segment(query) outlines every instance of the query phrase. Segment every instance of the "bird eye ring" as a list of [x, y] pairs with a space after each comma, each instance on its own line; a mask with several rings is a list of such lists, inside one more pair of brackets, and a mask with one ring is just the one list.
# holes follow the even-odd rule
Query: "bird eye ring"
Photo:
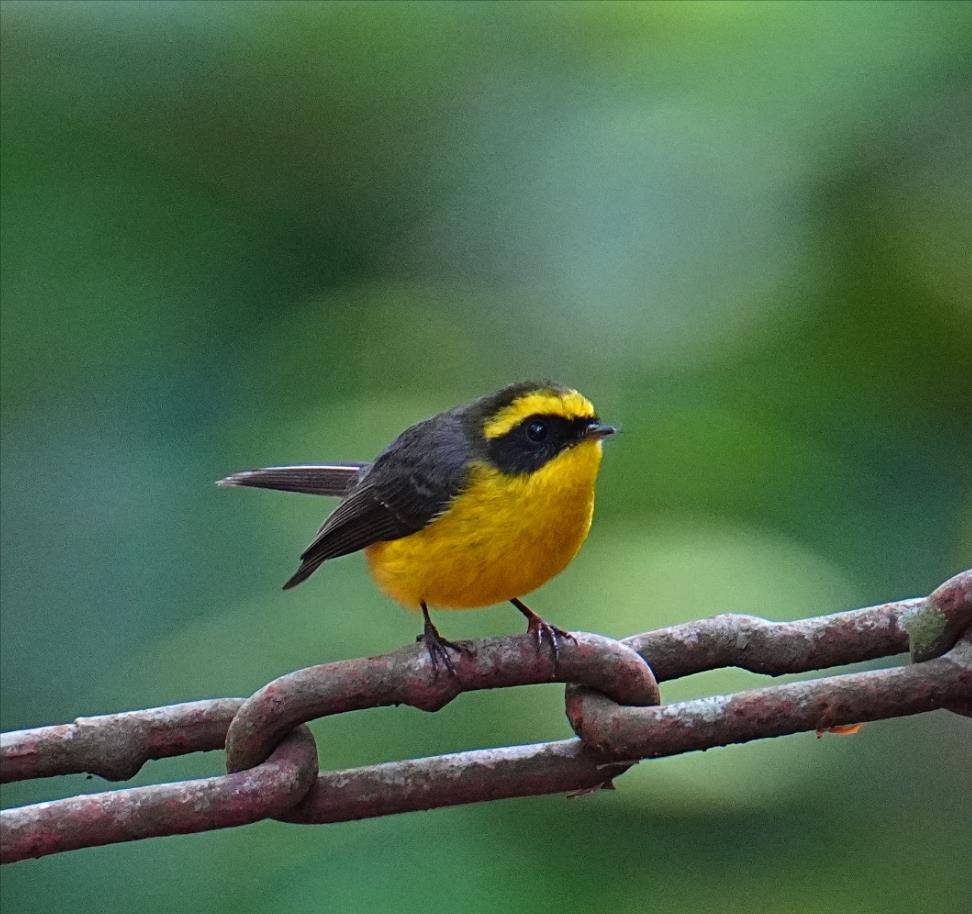
[[531, 420], [526, 427], [526, 435], [529, 440], [535, 443], [543, 442], [546, 439], [548, 430], [546, 423], [541, 420]]

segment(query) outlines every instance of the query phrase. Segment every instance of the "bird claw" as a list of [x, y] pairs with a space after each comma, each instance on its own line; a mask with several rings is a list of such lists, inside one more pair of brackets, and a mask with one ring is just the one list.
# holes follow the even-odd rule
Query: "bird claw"
[[544, 638], [550, 642], [553, 659], [555, 664], [559, 661], [560, 640], [568, 640], [576, 645], [576, 638], [570, 633], [546, 621], [535, 614], [529, 619], [527, 633], [534, 635], [536, 642], [536, 648], [538, 655], [542, 650]]
[[528, 619], [527, 633], [535, 635], [537, 653], [541, 653], [544, 637], [550, 641], [553, 661], [556, 669], [559, 659], [560, 640], [568, 640], [576, 644], [576, 640], [573, 635], [547, 622], [535, 613], [518, 598], [513, 598], [509, 601]]
[[437, 630], [427, 617], [423, 633], [416, 637], [416, 641], [425, 643], [434, 676], [438, 676], [440, 664], [445, 667], [452, 676], [457, 675], [453, 661], [449, 654], [450, 649], [460, 654], [470, 656], [474, 653], [472, 649], [465, 645], [442, 638]]

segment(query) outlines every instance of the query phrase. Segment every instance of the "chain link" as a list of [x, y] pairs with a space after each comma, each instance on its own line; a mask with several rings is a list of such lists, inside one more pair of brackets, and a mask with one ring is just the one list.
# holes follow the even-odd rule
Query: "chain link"
[[[554, 657], [527, 635], [477, 641], [456, 660], [456, 675], [435, 674], [422, 647], [411, 646], [388, 654], [309, 667], [276, 679], [247, 699], [219, 699], [75, 720], [73, 724], [10, 732], [0, 738], [0, 782], [89, 771], [112, 781], [130, 778], [148, 760], [226, 747], [228, 775], [82, 796], [0, 812], [0, 862], [10, 862], [88, 846], [235, 826], [271, 817], [299, 823], [325, 823], [502, 798], [596, 789], [607, 785], [639, 760], [775, 736], [946, 708], [966, 715], [972, 711], [972, 569], [955, 576], [929, 596], [782, 624], [747, 616], [722, 615], [629, 637], [622, 642], [581, 632]], [[579, 739], [453, 754], [318, 773], [317, 748], [303, 722], [347, 711], [402, 703], [435, 712], [462, 692], [556, 681], [567, 683], [567, 716]], [[658, 682], [730, 665], [770, 675], [808, 671], [909, 651], [914, 662], [910, 666], [848, 674], [659, 706]]]

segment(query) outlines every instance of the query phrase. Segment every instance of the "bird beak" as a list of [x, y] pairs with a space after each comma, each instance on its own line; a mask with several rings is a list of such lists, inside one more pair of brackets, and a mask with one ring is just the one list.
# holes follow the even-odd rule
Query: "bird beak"
[[598, 421], [592, 421], [587, 427], [584, 434], [585, 438], [603, 439], [616, 433], [617, 429], [612, 426], [603, 424]]

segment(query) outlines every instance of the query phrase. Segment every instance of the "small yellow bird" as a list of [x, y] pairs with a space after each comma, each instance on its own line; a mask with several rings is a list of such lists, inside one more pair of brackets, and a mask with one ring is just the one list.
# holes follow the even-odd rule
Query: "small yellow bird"
[[324, 561], [364, 549], [371, 573], [384, 593], [424, 616], [424, 640], [434, 668], [441, 662], [452, 672], [448, 649], [464, 650], [441, 637], [429, 617], [429, 608], [479, 608], [508, 600], [528, 619], [528, 631], [536, 635], [538, 651], [546, 636], [556, 657], [559, 639], [572, 636], [542, 619], [519, 600], [563, 570], [577, 553], [588, 534], [593, 515], [595, 483], [602, 455], [602, 440], [616, 430], [601, 423], [590, 401], [573, 389], [551, 382], [522, 382], [410, 426], [371, 463], [273, 467], [239, 472], [219, 481], [218, 485], [254, 487], [343, 497], [301, 556], [300, 568], [283, 586], [286, 590], [306, 580]]

